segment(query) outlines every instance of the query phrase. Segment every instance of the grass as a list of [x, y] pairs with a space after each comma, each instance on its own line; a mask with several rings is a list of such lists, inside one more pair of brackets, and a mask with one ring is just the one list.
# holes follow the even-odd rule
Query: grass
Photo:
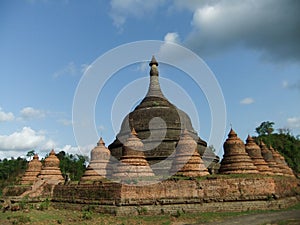
[[[231, 212], [227, 212], [185, 213], [181, 211], [176, 213], [173, 215], [158, 215], [154, 216], [141, 214], [137, 216], [115, 216], [97, 213], [86, 210], [82, 211], [62, 210], [54, 209], [50, 205], [48, 209], [43, 211], [34, 209], [27, 209], [22, 211], [0, 213], [0, 224], [4, 225], [17, 224], [51, 225], [58, 224], [65, 224], [69, 225], [74, 224], [102, 224], [133, 225], [137, 224], [144, 225], [153, 224], [170, 225], [176, 223], [193, 223], [214, 222], [218, 222], [229, 218], [244, 215], [273, 212], [275, 210], [263, 211]], [[300, 203], [290, 208], [284, 210], [300, 209]], [[293, 224], [286, 221], [280, 221], [280, 224]]]

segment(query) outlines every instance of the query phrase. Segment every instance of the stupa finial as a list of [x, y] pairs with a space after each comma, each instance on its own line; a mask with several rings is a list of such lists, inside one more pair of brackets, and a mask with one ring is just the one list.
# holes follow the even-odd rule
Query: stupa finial
[[102, 137], [100, 137], [99, 142], [98, 140], [97, 146], [102, 146], [100, 145], [105, 146], [105, 142], [104, 142]]
[[149, 66], [152, 67], [154, 65], [158, 66], [158, 63], [153, 54], [150, 64], [149, 62]]
[[150, 76], [157, 76], [159, 75], [158, 68], [157, 70], [158, 63], [153, 55], [151, 61], [149, 64], [150, 68], [151, 66], [150, 72]]
[[135, 129], [133, 128], [132, 127], [131, 134], [131, 135], [137, 137], [137, 133]]

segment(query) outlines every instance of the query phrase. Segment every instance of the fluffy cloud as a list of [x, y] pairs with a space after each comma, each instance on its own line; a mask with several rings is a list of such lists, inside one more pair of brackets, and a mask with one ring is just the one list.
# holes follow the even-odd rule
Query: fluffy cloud
[[35, 109], [31, 107], [27, 107], [23, 108], [20, 112], [22, 119], [26, 119], [41, 118], [45, 117], [45, 112], [44, 112], [41, 110]]
[[10, 121], [14, 120], [14, 116], [12, 112], [4, 112], [0, 106], [0, 122]]
[[246, 104], [246, 105], [254, 103], [254, 99], [250, 97], [249, 97], [242, 99], [240, 102], [240, 104]]
[[173, 33], [167, 33], [164, 38], [164, 41], [167, 42], [176, 43], [180, 43], [179, 36], [176, 32], [171, 32]]
[[158, 7], [162, 5], [166, 1], [162, 0], [154, 0], [150, 1], [136, 0], [111, 0], [111, 4], [110, 2], [111, 8], [110, 15], [113, 21], [113, 23], [116, 27], [121, 28], [124, 24], [125, 23], [128, 16], [132, 16], [140, 18], [141, 17], [146, 15], [153, 14]]
[[287, 119], [288, 127], [293, 128], [300, 128], [300, 117], [292, 117]]
[[25, 150], [33, 149], [37, 147], [45, 142], [45, 136], [34, 130], [29, 127], [23, 127], [22, 131], [15, 132], [9, 135], [0, 135], [0, 149], [1, 151], [14, 150]]
[[127, 18], [131, 16], [140, 18], [154, 13], [163, 6], [167, 9], [168, 13], [185, 10], [194, 15], [191, 22], [192, 28], [190, 32], [187, 36], [182, 38], [183, 44], [190, 48], [201, 55], [215, 54], [232, 47], [239, 45], [261, 52], [265, 58], [271, 61], [300, 61], [300, 47], [299, 43], [300, 37], [300, 18], [299, 14], [300, 8], [300, 1], [294, 0], [246, 0], [242, 1], [238, 0], [218, 0], [188, 1], [178, 0], [174, 1], [160, 0], [151, 1], [133, 0], [111, 0], [111, 16], [115, 25], [119, 27], [125, 23]]
[[194, 12], [192, 23], [194, 29], [186, 40], [186, 45], [198, 52], [206, 53], [219, 51], [233, 46], [241, 44], [247, 47], [261, 51], [268, 60], [300, 60], [300, 47], [299, 43], [300, 35], [300, 18], [298, 15], [300, 8], [300, 2], [291, 0], [284, 1], [278, 0], [273, 0], [255, 1], [251, 0], [241, 1], [236, 0], [232, 1], [218, 0], [220, 1], [204, 1], [207, 3], [198, 6]]

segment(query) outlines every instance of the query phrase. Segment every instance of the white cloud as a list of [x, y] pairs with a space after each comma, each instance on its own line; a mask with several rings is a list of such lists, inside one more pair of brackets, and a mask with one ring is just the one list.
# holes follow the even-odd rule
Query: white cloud
[[5, 135], [0, 135], [0, 158], [8, 158], [15, 157], [13, 158], [22, 157], [26, 157], [26, 153], [30, 150], [34, 149], [38, 153], [41, 159], [43, 157], [51, 151], [51, 149], [54, 149], [56, 153], [63, 151], [70, 154], [78, 154], [88, 156], [90, 155], [90, 151], [95, 147], [95, 144], [91, 145], [83, 146], [79, 147], [70, 145], [59, 146], [56, 142], [46, 136], [48, 132], [42, 131], [37, 131], [29, 127], [23, 127], [22, 129], [11, 134]]
[[[236, 0], [232, 1], [219, 0], [215, 1], [205, 1], [200, 4], [194, 3], [193, 18], [192, 22], [193, 30], [184, 43], [197, 52], [208, 54], [221, 51], [224, 49], [241, 44], [251, 49], [255, 49], [261, 51], [268, 60], [300, 60], [300, 45], [298, 44], [300, 36], [299, 28], [300, 20], [298, 13], [300, 9], [300, 2], [289, 0], [285, 1], [275, 0], [268, 0], [260, 1], [246, 0], [242, 1]], [[189, 6], [185, 7], [192, 11], [192, 7]], [[177, 6], [184, 7], [182, 2]]]
[[165, 0], [154, 0], [150, 1], [138, 0], [111, 0], [110, 6], [111, 5], [110, 15], [113, 21], [113, 23], [117, 28], [121, 28], [125, 23], [128, 17], [136, 17], [138, 18], [152, 14], [152, 17], [156, 9], [158, 8], [165, 3]]
[[192, 0], [188, 1], [178, 0], [171, 1], [163, 0], [141, 1], [143, 0], [111, 0], [111, 5], [110, 16], [112, 17], [114, 25], [120, 28], [126, 23], [127, 18], [133, 17], [139, 19], [150, 15], [155, 16], [156, 11], [164, 7], [167, 13], [171, 13], [175, 14], [178, 11], [186, 10], [194, 15], [191, 22], [192, 29], [188, 35], [183, 39], [182, 43], [199, 54], [204, 55], [219, 53], [231, 47], [242, 45], [250, 49], [258, 50], [267, 59], [271, 61], [276, 61], [280, 60], [287, 61], [300, 61], [300, 47], [299, 43], [300, 35], [300, 19], [299, 15], [300, 7], [300, 1], [290, 0], [242, 0], [244, 1], [236, 0]]
[[246, 105], [254, 103], [254, 99], [250, 97], [248, 97], [243, 99], [239, 102], [242, 104], [246, 104]]
[[76, 155], [76, 154], [88, 156], [90, 155], [90, 151], [96, 146], [94, 145], [89, 145], [81, 147], [68, 145], [64, 145], [66, 146], [60, 147], [55, 148], [55, 150], [57, 153], [61, 151], [63, 151], [69, 154], [71, 154]]
[[14, 150], [25, 150], [33, 149], [37, 147], [42, 144], [45, 140], [46, 139], [44, 135], [42, 135], [29, 127], [22, 127], [24, 128], [20, 131], [15, 132], [9, 135], [0, 135], [0, 149], [1, 151]]
[[71, 120], [63, 119], [61, 119], [57, 121], [65, 126], [72, 126], [73, 125], [73, 121]]
[[15, 117], [14, 116], [12, 112], [4, 112], [0, 106], [0, 122], [10, 121], [14, 120]]
[[55, 78], [63, 76], [71, 76], [69, 75], [74, 76], [76, 75], [78, 71], [76, 66], [74, 62], [69, 62], [66, 66], [54, 73], [53, 76]]
[[31, 107], [26, 107], [24, 108], [20, 111], [20, 112], [22, 119], [28, 119], [41, 118], [45, 117], [45, 112], [41, 110], [35, 109]]
[[167, 33], [164, 37], [164, 42], [161, 46], [158, 55], [159, 56], [166, 58], [168, 58], [174, 60], [182, 60], [182, 52], [178, 46], [180, 43], [180, 39], [178, 33], [174, 32], [169, 32], [171, 33]]
[[55, 78], [66, 76], [77, 76], [77, 75], [85, 73], [87, 70], [91, 68], [91, 65], [87, 64], [76, 65], [74, 62], [69, 62], [68, 64], [54, 73], [53, 74], [52, 76]]
[[300, 128], [300, 117], [292, 117], [287, 119], [288, 127], [293, 128]]
[[174, 32], [170, 32], [172, 33], [167, 33], [164, 38], [164, 41], [167, 42], [176, 43], [180, 43], [179, 37], [178, 33]]

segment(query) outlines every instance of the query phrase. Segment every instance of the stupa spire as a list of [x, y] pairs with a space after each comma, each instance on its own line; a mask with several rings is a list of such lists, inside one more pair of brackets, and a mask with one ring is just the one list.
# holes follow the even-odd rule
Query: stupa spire
[[151, 61], [149, 64], [150, 68], [151, 66], [150, 73], [150, 82], [148, 92], [146, 96], [147, 97], [156, 97], [165, 98], [161, 90], [159, 82], [159, 72], [157, 68], [158, 67], [158, 63], [153, 55]]

